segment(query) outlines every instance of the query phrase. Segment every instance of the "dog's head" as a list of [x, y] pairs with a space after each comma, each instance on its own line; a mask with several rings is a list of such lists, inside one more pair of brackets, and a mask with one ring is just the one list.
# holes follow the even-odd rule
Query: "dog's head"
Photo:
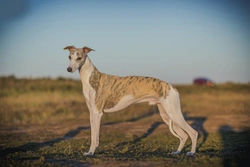
[[70, 64], [68, 68], [67, 69], [68, 72], [74, 72], [75, 70], [80, 68], [85, 62], [87, 55], [90, 51], [94, 51], [94, 50], [90, 48], [85, 46], [82, 48], [76, 48], [72, 45], [73, 46], [67, 46], [63, 49], [66, 50], [68, 49], [70, 53], [69, 56]]

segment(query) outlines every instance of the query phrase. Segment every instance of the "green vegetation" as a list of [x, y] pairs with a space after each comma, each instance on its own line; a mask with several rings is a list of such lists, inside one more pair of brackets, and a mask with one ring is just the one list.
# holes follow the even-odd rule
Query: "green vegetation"
[[80, 81], [61, 78], [55, 79], [44, 78], [42, 79], [18, 79], [14, 77], [0, 77], [0, 166], [101, 166], [221, 166], [243, 166], [247, 163], [250, 156], [250, 84], [222, 84], [211, 87], [187, 85], [175, 85], [180, 93], [181, 97], [182, 109], [187, 122], [199, 132], [197, 152], [195, 157], [186, 157], [185, 152], [189, 151], [191, 143], [189, 139], [181, 154], [176, 156], [169, 155], [178, 147], [178, 139], [173, 136], [161, 119], [156, 106], [150, 106], [145, 103], [133, 105], [119, 112], [109, 114], [105, 113], [103, 117], [100, 138], [100, 145], [93, 157], [87, 157], [83, 156], [84, 152], [88, 151], [90, 143], [89, 114], [82, 94]]

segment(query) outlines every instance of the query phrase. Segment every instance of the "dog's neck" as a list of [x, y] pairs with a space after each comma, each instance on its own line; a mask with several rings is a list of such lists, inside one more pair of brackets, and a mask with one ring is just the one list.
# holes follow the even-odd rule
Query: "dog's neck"
[[88, 56], [86, 56], [85, 63], [80, 67], [79, 68], [79, 72], [81, 81], [83, 85], [88, 84], [89, 82], [89, 78], [91, 75], [94, 69], [96, 69], [96, 68]]

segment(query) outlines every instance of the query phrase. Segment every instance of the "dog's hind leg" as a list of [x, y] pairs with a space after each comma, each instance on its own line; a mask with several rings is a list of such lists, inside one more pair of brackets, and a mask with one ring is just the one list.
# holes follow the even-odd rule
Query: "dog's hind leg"
[[181, 110], [179, 95], [179, 94], [175, 89], [171, 88], [167, 97], [161, 99], [161, 103], [164, 109], [167, 113], [167, 114], [173, 122], [175, 124], [176, 124], [182, 129], [189, 135], [191, 139], [192, 145], [191, 151], [186, 154], [191, 156], [195, 154], [197, 142], [198, 132], [195, 130], [189, 125], [188, 125], [183, 116]]
[[167, 113], [161, 104], [157, 104], [159, 112], [160, 112], [160, 115], [165, 123], [168, 125], [171, 133], [178, 138], [179, 138], [180, 142], [179, 146], [177, 150], [177, 151], [172, 152], [171, 154], [179, 154], [184, 146], [186, 141], [188, 138], [188, 136], [185, 131], [184, 131], [175, 123], [171, 120], [167, 114]]

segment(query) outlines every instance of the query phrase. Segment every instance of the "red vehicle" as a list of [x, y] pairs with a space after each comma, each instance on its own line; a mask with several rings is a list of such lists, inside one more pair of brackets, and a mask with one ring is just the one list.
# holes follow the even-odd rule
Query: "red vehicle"
[[215, 85], [213, 81], [207, 78], [201, 77], [197, 78], [196, 77], [193, 81], [193, 84], [196, 85], [205, 85], [211, 87], [209, 86], [214, 86]]

